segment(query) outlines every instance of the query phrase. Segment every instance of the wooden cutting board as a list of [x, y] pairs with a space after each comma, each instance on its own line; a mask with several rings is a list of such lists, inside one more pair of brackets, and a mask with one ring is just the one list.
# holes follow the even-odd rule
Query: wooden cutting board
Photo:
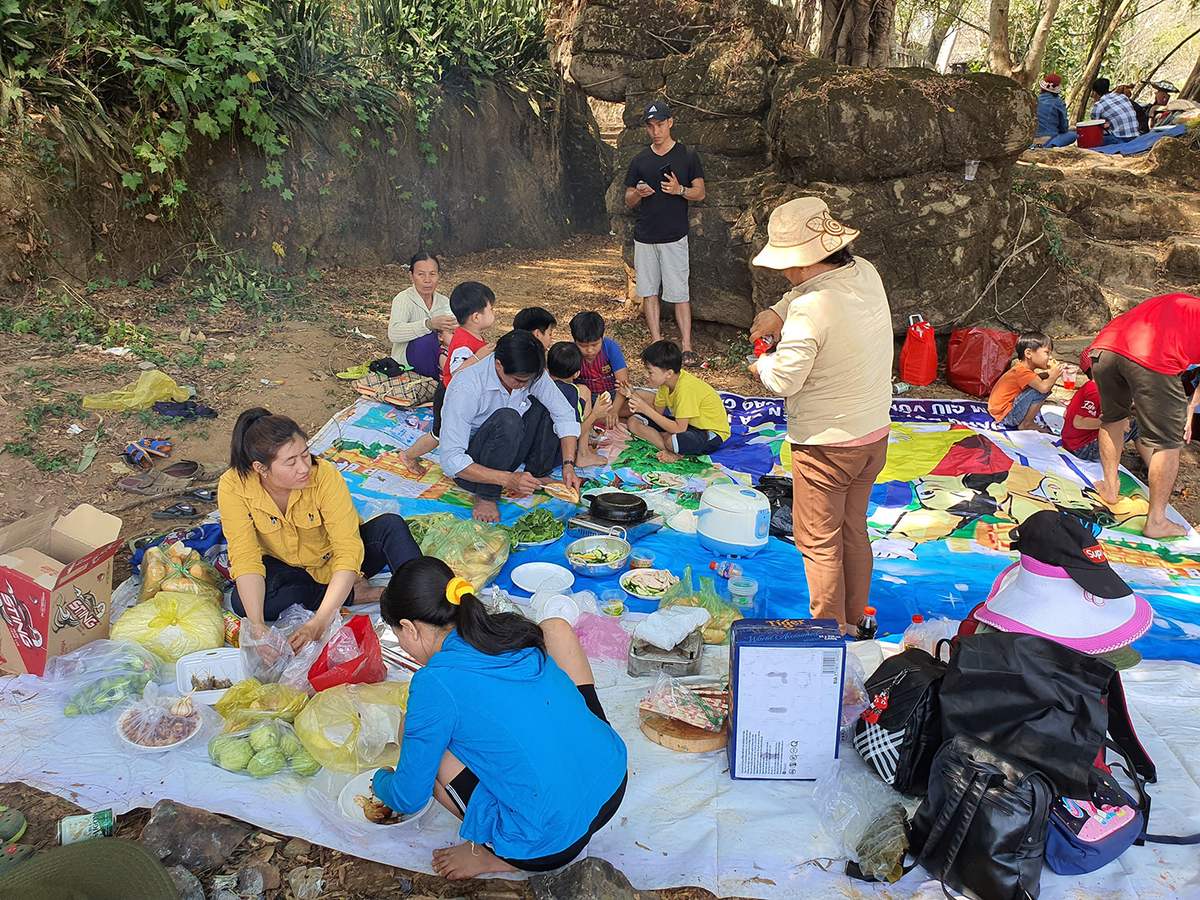
[[643, 733], [652, 741], [673, 751], [689, 753], [711, 752], [724, 749], [728, 741], [728, 726], [723, 726], [720, 732], [707, 731], [680, 721], [643, 710], [640, 714], [640, 726]]

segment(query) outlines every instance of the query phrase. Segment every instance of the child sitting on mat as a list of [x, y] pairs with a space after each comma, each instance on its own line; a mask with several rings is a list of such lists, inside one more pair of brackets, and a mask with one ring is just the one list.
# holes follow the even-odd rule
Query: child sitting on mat
[[594, 397], [608, 392], [613, 399], [613, 405], [605, 417], [606, 427], [612, 428], [629, 414], [625, 403], [624, 390], [628, 384], [628, 372], [626, 362], [620, 347], [614, 340], [605, 336], [606, 322], [600, 314], [589, 311], [576, 314], [569, 323], [572, 336], [582, 355], [582, 365], [578, 383], [585, 385]]
[[661, 340], [648, 345], [641, 357], [647, 369], [649, 383], [658, 390], [652, 405], [639, 392], [627, 388], [627, 404], [634, 417], [629, 420], [630, 431], [659, 449], [658, 460], [671, 463], [683, 456], [699, 456], [714, 452], [730, 437], [731, 427], [728, 413], [718, 393], [704, 381], [682, 370], [682, 352], [679, 346], [671, 341]]
[[1042, 332], [1027, 332], [1020, 335], [1015, 347], [1013, 364], [994, 385], [988, 400], [988, 411], [1003, 428], [1026, 430], [1047, 430], [1037, 424], [1036, 419], [1046, 398], [1061, 376], [1062, 366], [1052, 358], [1053, 341]]
[[608, 461], [590, 449], [586, 441], [595, 422], [605, 416], [612, 407], [612, 396], [604, 392], [595, 398], [586, 386], [575, 382], [579, 375], [582, 364], [582, 356], [576, 344], [564, 341], [552, 344], [547, 354], [547, 371], [568, 402], [576, 411], [576, 415], [581, 427], [580, 442], [576, 460], [577, 467], [606, 465]]
[[446, 390], [454, 374], [462, 368], [473, 364], [489, 355], [495, 346], [486, 342], [485, 333], [497, 321], [494, 309], [495, 295], [491, 288], [479, 282], [462, 282], [451, 292], [450, 305], [459, 326], [455, 331], [446, 349], [441, 379], [432, 401], [434, 418], [430, 431], [421, 435], [415, 443], [402, 454], [401, 461], [404, 467], [415, 473], [423, 476], [429, 467], [420, 458], [438, 447], [441, 426], [441, 412]]
[[413, 675], [397, 769], [378, 769], [373, 779], [373, 793], [392, 810], [406, 815], [420, 811], [432, 796], [462, 822], [459, 832], [465, 843], [434, 851], [432, 867], [439, 876], [458, 880], [496, 872], [546, 872], [570, 863], [617, 811], [627, 785], [627, 751], [622, 739], [608, 723], [596, 692], [591, 666], [571, 626], [580, 611], [571, 598], [559, 595], [535, 605], [540, 625], [514, 613], [490, 614], [468, 584], [439, 559], [423, 556], [396, 569], [381, 601], [381, 613], [404, 651], [424, 666]]

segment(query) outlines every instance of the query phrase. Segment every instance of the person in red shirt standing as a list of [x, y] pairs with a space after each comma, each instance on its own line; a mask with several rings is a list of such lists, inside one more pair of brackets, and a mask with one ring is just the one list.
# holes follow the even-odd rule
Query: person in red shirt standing
[[1111, 505], [1119, 499], [1118, 466], [1131, 411], [1139, 426], [1139, 442], [1151, 450], [1148, 479], [1150, 491], [1148, 515], [1143, 535], [1158, 539], [1185, 535], [1187, 527], [1166, 518], [1166, 509], [1177, 475], [1181, 447], [1192, 440], [1192, 416], [1200, 400], [1200, 387], [1189, 400], [1179, 377], [1190, 365], [1200, 361], [1200, 297], [1179, 293], [1150, 298], [1109, 323], [1085, 351], [1092, 361], [1092, 377], [1096, 381], [1101, 401], [1101, 426], [1097, 437], [1104, 479], [1094, 486], [1102, 499]]
[[[1074, 393], [1066, 409], [1061, 436], [1062, 446], [1077, 458], [1091, 462], [1099, 462], [1099, 447], [1098, 434], [1101, 427], [1101, 400], [1096, 382], [1090, 379]], [[1152, 453], [1137, 440], [1138, 429], [1135, 421], [1124, 437], [1125, 442], [1133, 441], [1148, 468]], [[1086, 352], [1081, 359], [1081, 367], [1086, 373], [1092, 364]]]

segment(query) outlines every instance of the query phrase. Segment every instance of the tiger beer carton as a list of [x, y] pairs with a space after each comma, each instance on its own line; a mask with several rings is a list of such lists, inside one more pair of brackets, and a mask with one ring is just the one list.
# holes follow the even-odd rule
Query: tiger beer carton
[[0, 529], [0, 673], [42, 675], [48, 660], [109, 635], [113, 559], [122, 542], [118, 540], [122, 520], [87, 504], [81, 504], [60, 517], [56, 508], [29, 516]]

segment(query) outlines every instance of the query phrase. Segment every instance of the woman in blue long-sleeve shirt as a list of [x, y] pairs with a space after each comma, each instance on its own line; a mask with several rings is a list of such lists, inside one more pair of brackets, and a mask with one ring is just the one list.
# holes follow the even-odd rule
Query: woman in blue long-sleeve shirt
[[[1065, 105], [1060, 95], [1061, 89], [1061, 77], [1055, 73], [1048, 73], [1043, 77], [1037, 102], [1037, 127], [1036, 136], [1041, 144], [1046, 147], [1056, 147], [1065, 146], [1075, 141], [1077, 135], [1070, 128], [1069, 119]], [[1042, 143], [1041, 138], [1049, 139]]]
[[516, 614], [489, 614], [466, 583], [439, 560], [422, 556], [397, 568], [381, 600], [382, 617], [393, 629], [402, 648], [424, 666], [412, 678], [399, 763], [395, 771], [380, 769], [373, 778], [373, 791], [384, 804], [401, 813], [417, 812], [432, 796], [463, 821], [460, 833], [467, 843], [434, 852], [433, 869], [444, 878], [464, 878], [502, 871], [549, 871], [569, 863], [616, 813], [628, 783], [626, 745], [606, 720], [598, 699], [590, 666], [569, 622], [574, 604], [565, 599], [543, 619], [539, 626]]

